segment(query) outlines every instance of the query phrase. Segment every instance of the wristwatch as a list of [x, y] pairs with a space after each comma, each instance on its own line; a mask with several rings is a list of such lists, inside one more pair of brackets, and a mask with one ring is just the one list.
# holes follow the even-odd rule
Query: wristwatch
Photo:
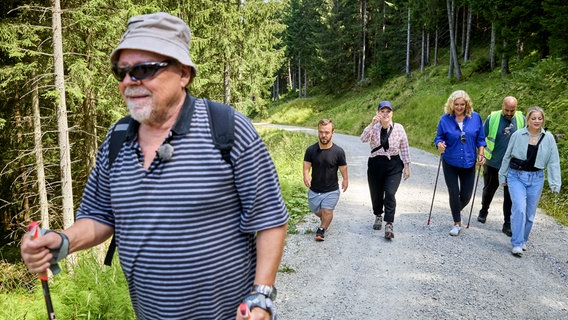
[[263, 295], [268, 298], [269, 298], [274, 301], [275, 300], [277, 295], [277, 291], [275, 287], [274, 286], [264, 285], [253, 285], [252, 290], [253, 293], [258, 293]]

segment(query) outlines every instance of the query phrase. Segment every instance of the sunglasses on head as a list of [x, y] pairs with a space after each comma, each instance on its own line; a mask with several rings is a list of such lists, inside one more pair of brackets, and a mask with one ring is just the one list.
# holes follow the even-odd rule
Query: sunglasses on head
[[168, 60], [161, 62], [144, 62], [136, 64], [132, 66], [126, 67], [119, 67], [116, 63], [112, 65], [112, 71], [115, 78], [119, 81], [123, 81], [127, 74], [130, 75], [131, 81], [139, 81], [154, 77], [158, 71], [166, 67], [173, 61]]
[[465, 144], [466, 140], [466, 134], [463, 130], [460, 135], [461, 143], [464, 144]]

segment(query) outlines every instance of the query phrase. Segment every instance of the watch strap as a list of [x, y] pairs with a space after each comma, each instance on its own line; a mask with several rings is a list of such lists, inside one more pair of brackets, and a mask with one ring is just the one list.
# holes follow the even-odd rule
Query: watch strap
[[275, 300], [277, 295], [277, 291], [275, 287], [274, 286], [264, 285], [253, 285], [252, 290], [253, 293], [259, 293], [269, 298], [274, 301]]

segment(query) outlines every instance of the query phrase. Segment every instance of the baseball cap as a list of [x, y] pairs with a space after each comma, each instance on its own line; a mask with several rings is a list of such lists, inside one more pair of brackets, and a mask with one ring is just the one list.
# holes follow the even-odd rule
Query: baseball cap
[[381, 110], [383, 108], [387, 108], [391, 110], [393, 110], [393, 109], [392, 105], [390, 101], [386, 101], [385, 99], [385, 101], [381, 101], [378, 106], [378, 110]]
[[122, 37], [118, 45], [112, 52], [110, 56], [111, 63], [115, 63], [118, 59], [120, 50], [126, 49], [143, 50], [159, 54], [173, 58], [182, 64], [192, 68], [193, 76], [197, 75], [197, 67], [192, 61], [190, 55], [190, 43], [191, 35], [189, 27], [184, 21], [165, 12], [158, 12], [156, 13], [148, 14], [131, 17], [128, 21], [127, 28]]

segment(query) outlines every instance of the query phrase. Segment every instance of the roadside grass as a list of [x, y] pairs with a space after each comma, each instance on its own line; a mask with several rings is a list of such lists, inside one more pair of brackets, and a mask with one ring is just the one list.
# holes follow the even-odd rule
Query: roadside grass
[[[125, 278], [116, 258], [112, 267], [105, 266], [99, 259], [95, 258], [95, 248], [77, 254], [77, 262], [72, 271], [64, 264], [59, 264], [62, 268], [62, 273], [50, 279], [50, 290], [54, 309], [57, 319], [68, 319], [135, 320]], [[40, 281], [26, 270], [23, 263], [9, 265], [15, 266], [22, 271], [15, 273], [21, 275], [19, 286], [6, 289], [2, 284], [0, 294], [0, 319], [15, 319], [42, 320], [46, 318], [47, 313]], [[14, 273], [10, 271], [4, 271], [3, 274]]]
[[263, 128], [258, 129], [272, 157], [279, 177], [283, 197], [290, 216], [288, 227], [288, 233], [297, 233], [296, 225], [303, 220], [304, 216], [310, 212], [307, 203], [307, 190], [303, 182], [303, 158], [305, 150], [309, 145], [313, 144], [315, 140], [314, 136], [299, 132], [290, 132], [282, 130]]

